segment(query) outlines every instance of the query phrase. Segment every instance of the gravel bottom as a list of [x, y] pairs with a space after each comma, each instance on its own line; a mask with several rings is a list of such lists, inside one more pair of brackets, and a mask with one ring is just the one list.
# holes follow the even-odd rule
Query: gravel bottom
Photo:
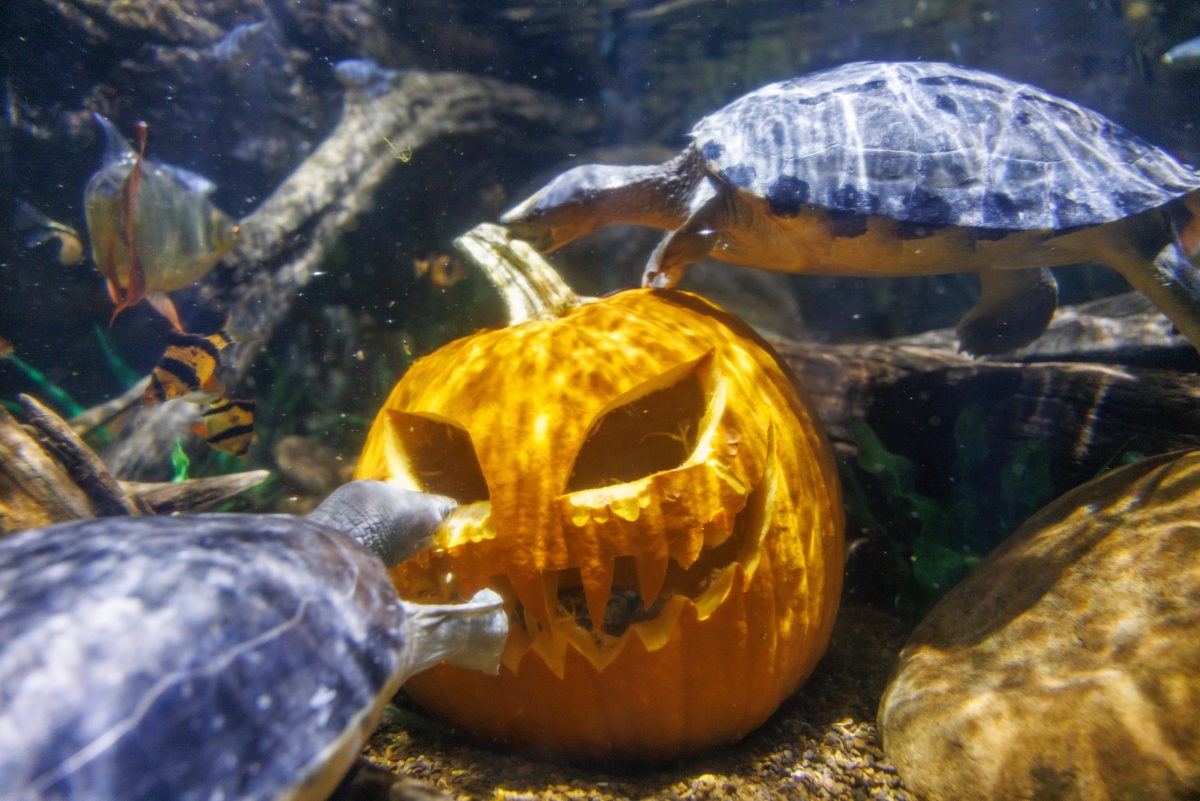
[[759, 730], [738, 743], [707, 754], [659, 768], [632, 771], [606, 770], [535, 761], [475, 744], [456, 733], [434, 724], [420, 725], [420, 718], [404, 707], [389, 714], [364, 751], [372, 764], [410, 780], [394, 787], [391, 798], [429, 798], [600, 801], [643, 799], [736, 799], [740, 801], [779, 799], [812, 799], [816, 801], [919, 801], [908, 791], [883, 753], [874, 720], [876, 708], [897, 653], [909, 633], [902, 623], [870, 607], [853, 604], [842, 608], [830, 649], [809, 682]]

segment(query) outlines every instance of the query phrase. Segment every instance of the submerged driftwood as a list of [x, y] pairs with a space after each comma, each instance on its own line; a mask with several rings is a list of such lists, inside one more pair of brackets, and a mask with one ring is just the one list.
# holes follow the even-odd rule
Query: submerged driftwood
[[[229, 384], [236, 385], [244, 376], [300, 293], [320, 267], [328, 249], [372, 207], [380, 185], [406, 161], [393, 154], [413, 154], [439, 137], [525, 126], [571, 135], [591, 126], [587, 116], [529, 89], [495, 80], [452, 73], [394, 72], [386, 91], [347, 91], [339, 124], [323, 143], [254, 211], [241, 220], [241, 245], [227, 261], [234, 267], [234, 280], [210, 275], [204, 286], [205, 295], [230, 309], [230, 329], [242, 342], [228, 361]], [[161, 472], [177, 437], [182, 435], [195, 412], [183, 403], [142, 409], [120, 439], [103, 454], [113, 472], [125, 476], [153, 476]], [[464, 178], [471, 166], [464, 164]]]
[[70, 520], [120, 515], [163, 514], [204, 511], [264, 481], [269, 471], [259, 470], [172, 483], [138, 483], [117, 481], [106, 467], [63, 419], [33, 398], [22, 395], [19, 400], [28, 422], [23, 425], [0, 407], [0, 535]]
[[984, 412], [988, 443], [993, 450], [1010, 454], [1019, 443], [1036, 441], [1048, 451], [1055, 477], [1068, 485], [1086, 480], [1127, 453], [1153, 454], [1200, 446], [1200, 373], [1195, 352], [1141, 296], [1133, 293], [1060, 310], [1048, 332], [1030, 347], [1011, 356], [976, 359], [958, 353], [953, 329], [877, 343], [845, 345], [817, 345], [779, 340], [773, 342], [811, 396], [836, 448], [845, 456], [856, 451], [850, 423], [856, 418], [866, 421], [891, 449], [909, 456], [927, 474], [943, 473], [954, 457], [954, 423], [967, 405], [978, 405]]

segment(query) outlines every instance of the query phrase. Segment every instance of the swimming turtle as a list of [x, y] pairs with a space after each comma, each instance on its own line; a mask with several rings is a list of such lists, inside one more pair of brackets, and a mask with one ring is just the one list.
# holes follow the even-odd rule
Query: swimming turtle
[[400, 601], [384, 567], [426, 546], [454, 502], [376, 482], [360, 481], [343, 486], [309, 516], [225, 514], [171, 517], [109, 517], [28, 531], [0, 540], [0, 799], [325, 799], [351, 765], [387, 702], [407, 677], [443, 659], [467, 667], [496, 671], [508, 626], [499, 595], [485, 590], [464, 604], [432, 606]]
[[674, 287], [690, 264], [706, 256], [738, 264], [786, 272], [828, 275], [893, 276], [973, 271], [981, 275], [982, 297], [958, 324], [962, 349], [978, 354], [999, 352], [1027, 344], [1040, 334], [1055, 311], [1058, 290], [1046, 267], [1094, 260], [1110, 266], [1152, 299], [1192, 343], [1200, 345], [1200, 274], [1183, 250], [1197, 240], [1188, 225], [1200, 210], [1200, 175], [1097, 113], [1025, 84], [950, 64], [922, 62], [853, 63], [759, 88], [698, 122], [690, 143], [676, 158], [657, 166], [579, 166], [562, 174], [500, 219], [517, 235], [548, 251], [595, 229], [617, 223], [645, 225], [669, 231], [648, 260], [645, 285]]

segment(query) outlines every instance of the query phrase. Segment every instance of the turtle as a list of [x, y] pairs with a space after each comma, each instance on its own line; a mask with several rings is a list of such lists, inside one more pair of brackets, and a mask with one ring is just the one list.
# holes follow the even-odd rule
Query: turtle
[[168, 517], [106, 517], [21, 532], [0, 540], [0, 799], [240, 799], [326, 799], [353, 763], [386, 705], [408, 676], [444, 659], [459, 666], [496, 672], [508, 628], [500, 596], [485, 589], [463, 604], [423, 605], [399, 600], [385, 567], [427, 546], [455, 502], [375, 481], [354, 481], [338, 489], [308, 516], [223, 514]]
[[1200, 213], [1200, 174], [1099, 114], [1031, 86], [977, 70], [936, 62], [857, 62], [761, 87], [697, 122], [682, 153], [662, 164], [647, 166], [585, 165], [566, 171], [500, 218], [512, 233], [546, 252], [611, 223], [644, 225], [668, 231], [647, 261], [644, 286], [675, 287], [689, 265], [704, 257], [776, 271], [824, 275], [891, 276], [977, 272], [982, 285], [979, 300], [958, 324], [961, 349], [977, 355], [1006, 352], [1034, 341], [1049, 323], [1057, 304], [1057, 287], [1048, 267], [1094, 260], [1111, 267], [1159, 306], [1193, 345], [1200, 347], [1200, 274], [1187, 253], [1200, 239], [1192, 220]]

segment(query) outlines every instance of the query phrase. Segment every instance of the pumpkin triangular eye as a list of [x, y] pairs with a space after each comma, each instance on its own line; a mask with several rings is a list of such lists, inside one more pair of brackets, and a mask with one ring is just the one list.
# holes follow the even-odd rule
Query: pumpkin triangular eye
[[463, 504], [489, 499], [489, 491], [469, 433], [462, 427], [443, 418], [419, 413], [390, 411], [390, 427], [408, 468], [409, 477], [421, 490], [450, 497]]
[[572, 492], [628, 482], [680, 466], [694, 451], [711, 395], [710, 380], [712, 351], [701, 357], [677, 366], [623, 394], [594, 421], [575, 460], [565, 492]]

